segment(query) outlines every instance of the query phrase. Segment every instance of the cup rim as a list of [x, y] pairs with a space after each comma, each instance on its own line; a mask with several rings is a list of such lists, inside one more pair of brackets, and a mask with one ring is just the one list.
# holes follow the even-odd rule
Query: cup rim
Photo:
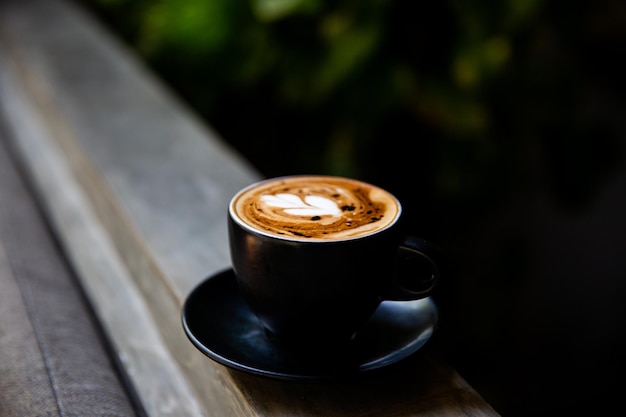
[[[365, 239], [379, 234], [388, 230], [397, 224], [402, 214], [402, 205], [396, 196], [389, 191], [381, 187], [365, 181], [349, 177], [337, 175], [315, 174], [298, 174], [294, 175], [286, 175], [268, 178], [263, 179], [252, 183], [242, 188], [233, 195], [229, 202], [228, 209], [230, 219], [244, 229], [252, 233], [274, 239], [297, 243], [328, 244]], [[244, 221], [236, 214], [235, 203], [239, 196], [240, 196], [249, 190], [265, 183], [279, 181], [284, 179], [301, 178], [318, 178], [339, 179], [361, 184], [384, 191], [396, 202], [397, 210], [393, 220], [383, 227], [372, 232], [363, 235], [333, 239], [314, 239], [308, 238], [274, 234], [255, 228]]]

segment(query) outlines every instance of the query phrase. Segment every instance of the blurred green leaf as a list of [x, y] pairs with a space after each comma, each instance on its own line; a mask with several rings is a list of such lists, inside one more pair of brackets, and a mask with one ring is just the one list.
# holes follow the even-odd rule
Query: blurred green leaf
[[294, 14], [301, 13], [312, 13], [318, 10], [321, 6], [321, 2], [318, 0], [252, 0], [251, 2], [252, 8], [257, 18], [263, 21], [269, 22], [281, 19]]
[[204, 53], [221, 48], [228, 43], [236, 28], [232, 25], [230, 1], [226, 0], [171, 0], [149, 3], [143, 12], [138, 49], [148, 55], [155, 54], [166, 45], [171, 45], [183, 51], [187, 51], [191, 53]]

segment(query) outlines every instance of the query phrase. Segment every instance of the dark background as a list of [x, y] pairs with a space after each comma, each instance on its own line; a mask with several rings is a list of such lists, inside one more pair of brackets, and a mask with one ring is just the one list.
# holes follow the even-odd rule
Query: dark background
[[608, 410], [619, 402], [623, 389], [626, 274], [626, 170], [625, 76], [626, 4], [618, 0], [582, 2], [517, 0], [499, 1], [286, 1], [271, 9], [268, 1], [198, 0], [174, 1], [83, 0], [212, 126], [267, 177], [296, 173], [321, 173], [353, 176], [386, 187], [402, 200], [413, 231], [441, 246], [448, 262], [437, 296], [443, 318], [436, 349], [504, 416], [550, 415]]

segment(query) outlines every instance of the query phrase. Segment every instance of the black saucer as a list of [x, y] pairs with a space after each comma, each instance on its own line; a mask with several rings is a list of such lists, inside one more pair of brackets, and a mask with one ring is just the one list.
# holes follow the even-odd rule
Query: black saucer
[[383, 302], [366, 326], [349, 345], [330, 354], [312, 350], [305, 352], [293, 350], [280, 344], [268, 336], [264, 328], [240, 296], [232, 269], [228, 269], [205, 280], [192, 291], [185, 302], [182, 312], [183, 327], [189, 339], [202, 353], [225, 366], [252, 374], [288, 380], [322, 380], [356, 376], [394, 364], [423, 348], [430, 339], [437, 326], [439, 312], [431, 297], [415, 301]]

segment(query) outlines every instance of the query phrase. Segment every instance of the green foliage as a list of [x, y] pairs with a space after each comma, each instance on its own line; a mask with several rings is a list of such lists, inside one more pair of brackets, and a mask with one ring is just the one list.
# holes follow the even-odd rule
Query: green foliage
[[[219, 131], [267, 175], [310, 171], [334, 173], [386, 181], [395, 176], [421, 175], [440, 198], [460, 201], [466, 198], [482, 198], [507, 187], [532, 171], [528, 139], [543, 136], [546, 118], [570, 117], [578, 112], [573, 101], [563, 105], [557, 91], [573, 87], [576, 81], [558, 63], [558, 56], [575, 59], [567, 37], [573, 35], [579, 15], [538, 0], [420, 2], [395, 0], [158, 0], [84, 0], [107, 19], [126, 41]], [[408, 150], [416, 147], [421, 151], [416, 156]]]

